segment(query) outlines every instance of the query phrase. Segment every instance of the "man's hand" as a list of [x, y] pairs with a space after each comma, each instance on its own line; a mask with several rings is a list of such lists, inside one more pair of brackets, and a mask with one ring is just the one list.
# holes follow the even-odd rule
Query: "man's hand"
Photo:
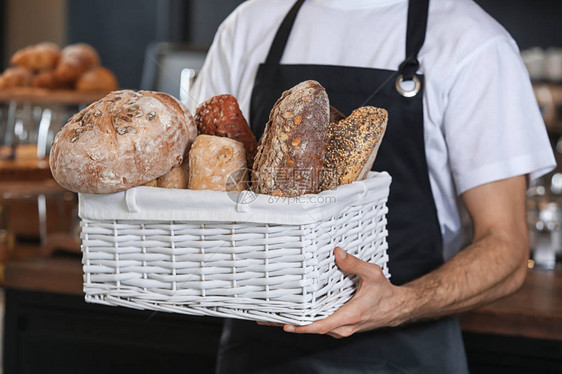
[[357, 332], [370, 330], [385, 326], [396, 326], [406, 321], [409, 313], [405, 308], [400, 287], [392, 285], [384, 275], [380, 267], [363, 261], [349, 254], [337, 246], [334, 253], [338, 267], [344, 272], [358, 275], [360, 279], [358, 288], [353, 298], [339, 309], [332, 315], [322, 320], [313, 323], [307, 326], [284, 325], [284, 330], [288, 332], [326, 334], [336, 338], [347, 337]]
[[[473, 221], [474, 231], [473, 243], [435, 270], [402, 286], [393, 286], [383, 275], [379, 267], [362, 261], [350, 255], [342, 256], [340, 250], [336, 249], [336, 262], [342, 271], [357, 274], [360, 278], [359, 287], [354, 297], [331, 316], [304, 327], [285, 325], [284, 330], [288, 332], [328, 334], [335, 337], [345, 337], [357, 332], [388, 326], [396, 326], [406, 321], [433, 318], [452, 314], [467, 310], [504, 296], [518, 289], [525, 278], [529, 247], [525, 217], [525, 197], [526, 181], [524, 175], [482, 185], [465, 192], [462, 198]], [[264, 323], [270, 326], [280, 324]]]

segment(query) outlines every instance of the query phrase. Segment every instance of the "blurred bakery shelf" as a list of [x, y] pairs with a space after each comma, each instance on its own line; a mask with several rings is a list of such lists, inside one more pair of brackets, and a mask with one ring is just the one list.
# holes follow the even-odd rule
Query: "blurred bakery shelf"
[[50, 90], [20, 87], [0, 91], [0, 285], [2, 281], [2, 266], [9, 259], [41, 257], [50, 254], [53, 245], [66, 240], [66, 246], [79, 251], [79, 246], [74, 243], [77, 237], [77, 198], [75, 194], [64, 189], [53, 180], [49, 166], [48, 155], [53, 138], [70, 116], [82, 108], [106, 95], [107, 92], [83, 92], [67, 90]]
[[66, 105], [84, 105], [95, 101], [105, 96], [109, 92], [84, 92], [73, 90], [51, 90], [38, 88], [24, 87], [15, 88], [0, 90], [0, 102], [8, 102], [27, 103], [41, 105], [61, 104]]

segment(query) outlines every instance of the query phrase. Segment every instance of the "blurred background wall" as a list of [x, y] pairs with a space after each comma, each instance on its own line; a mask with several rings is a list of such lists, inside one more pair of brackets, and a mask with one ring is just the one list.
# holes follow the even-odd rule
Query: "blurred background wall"
[[[115, 72], [123, 88], [140, 88], [147, 46], [151, 43], [165, 41], [190, 43], [202, 46], [210, 45], [218, 25], [242, 0], [33, 0], [0, 0], [1, 38], [0, 47], [1, 69], [5, 68], [10, 55], [16, 50], [30, 44], [48, 40], [64, 45], [75, 42], [86, 42], [92, 44], [100, 53], [103, 64]], [[562, 47], [562, 0], [476, 0], [480, 5], [503, 24], [512, 34], [522, 49], [538, 46], [546, 48], [553, 46]]]

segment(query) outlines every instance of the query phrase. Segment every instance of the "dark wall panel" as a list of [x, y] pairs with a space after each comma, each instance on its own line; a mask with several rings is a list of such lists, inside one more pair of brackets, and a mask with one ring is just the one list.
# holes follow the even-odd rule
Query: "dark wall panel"
[[69, 0], [68, 5], [68, 39], [68, 43], [83, 42], [91, 44], [98, 50], [103, 64], [116, 73], [121, 87], [139, 89], [145, 50], [148, 44], [164, 37], [158, 29], [159, 3], [167, 3], [167, 1], [149, 0], [98, 0], [94, 1], [86, 0]]
[[199, 45], [210, 45], [213, 39], [215, 33], [221, 22], [239, 5], [245, 0], [216, 0], [212, 1], [206, 0], [191, 0], [189, 8], [187, 12], [187, 16], [190, 20], [188, 29], [189, 31], [189, 41]]
[[562, 0], [476, 0], [479, 5], [503, 25], [511, 34], [522, 50], [536, 46], [545, 48], [553, 46], [558, 47], [562, 47]]

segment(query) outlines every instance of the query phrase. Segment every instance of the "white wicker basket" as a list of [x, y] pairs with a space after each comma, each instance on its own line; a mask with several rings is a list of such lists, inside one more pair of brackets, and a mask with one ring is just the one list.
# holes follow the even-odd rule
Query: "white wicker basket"
[[380, 265], [387, 276], [386, 205], [391, 177], [386, 173], [370, 173], [368, 179], [314, 195], [307, 195], [293, 199], [259, 195], [249, 202], [247, 194], [236, 195], [211, 191], [171, 190], [146, 187], [137, 187], [120, 193], [105, 195], [79, 194], [79, 214], [82, 220], [82, 244], [84, 276], [84, 291], [89, 302], [161, 311], [288, 323], [303, 325], [328, 316], [350, 299], [355, 289], [355, 280], [343, 274], [334, 263], [333, 250], [337, 244], [359, 258]]

